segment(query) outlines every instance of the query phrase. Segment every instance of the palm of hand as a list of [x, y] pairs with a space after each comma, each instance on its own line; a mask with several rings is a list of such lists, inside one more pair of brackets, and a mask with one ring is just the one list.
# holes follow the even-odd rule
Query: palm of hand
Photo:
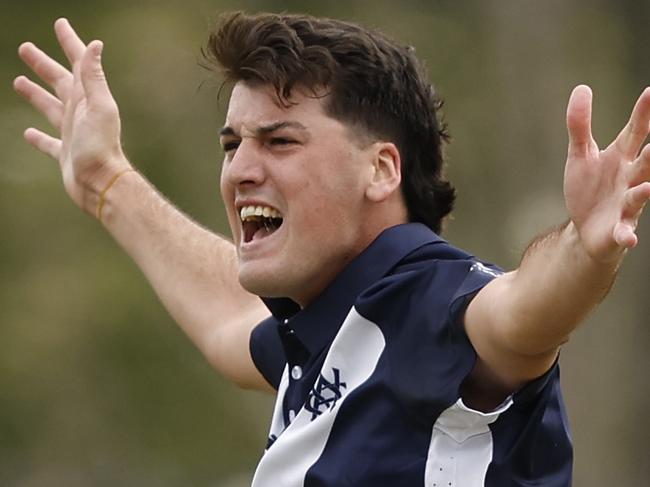
[[115, 174], [130, 166], [123, 154], [120, 141], [120, 121], [118, 109], [108, 87], [101, 65], [102, 43], [94, 40], [86, 47], [65, 19], [60, 19], [54, 24], [57, 37], [72, 67], [72, 72], [62, 66], [31, 43], [22, 44], [18, 52], [29, 67], [54, 91], [54, 95], [22, 75], [13, 83], [17, 91], [46, 116], [60, 137], [54, 137], [31, 127], [24, 132], [27, 141], [41, 151], [59, 161], [65, 189], [75, 203], [90, 213], [95, 213], [97, 196]]
[[104, 181], [120, 169], [112, 166], [121, 159], [122, 153], [120, 142], [120, 121], [116, 103], [110, 103], [105, 106], [96, 106], [89, 103], [81, 83], [74, 83], [71, 99], [66, 105], [62, 129], [62, 142], [60, 160], [66, 190], [73, 200], [82, 207], [87, 206], [84, 200], [89, 189], [94, 193], [93, 188], [101, 188], [105, 186]]

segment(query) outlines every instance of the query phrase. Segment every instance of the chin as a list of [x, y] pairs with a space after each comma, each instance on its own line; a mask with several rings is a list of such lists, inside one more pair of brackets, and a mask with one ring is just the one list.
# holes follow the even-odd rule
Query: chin
[[242, 265], [239, 271], [239, 281], [242, 287], [247, 291], [261, 297], [287, 297], [288, 293], [285, 286], [282, 285], [282, 280], [277, 273], [267, 269], [261, 271], [258, 269], [247, 269], [248, 266]]

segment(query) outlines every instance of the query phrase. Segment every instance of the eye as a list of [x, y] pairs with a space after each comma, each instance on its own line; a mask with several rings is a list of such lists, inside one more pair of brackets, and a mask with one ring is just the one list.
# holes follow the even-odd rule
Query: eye
[[271, 145], [276, 146], [283, 146], [290, 145], [296, 143], [296, 141], [285, 137], [274, 137], [269, 140]]
[[227, 141], [222, 144], [222, 148], [225, 153], [229, 153], [229, 152], [237, 149], [239, 145], [239, 141]]

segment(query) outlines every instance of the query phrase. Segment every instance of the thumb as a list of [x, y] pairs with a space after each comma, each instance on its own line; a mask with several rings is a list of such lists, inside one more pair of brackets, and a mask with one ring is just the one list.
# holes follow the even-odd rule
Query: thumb
[[80, 68], [80, 76], [86, 97], [90, 106], [105, 105], [113, 100], [110, 92], [101, 62], [101, 55], [103, 48], [103, 42], [95, 40], [88, 45], [81, 59]]
[[587, 85], [580, 85], [575, 87], [570, 96], [567, 108], [567, 127], [569, 139], [569, 157], [586, 157], [593, 142], [591, 128], [592, 106], [592, 91]]

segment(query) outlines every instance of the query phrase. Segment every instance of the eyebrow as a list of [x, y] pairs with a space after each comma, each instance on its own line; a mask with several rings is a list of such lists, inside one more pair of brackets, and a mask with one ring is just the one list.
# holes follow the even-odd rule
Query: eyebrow
[[[259, 126], [253, 130], [254, 134], [258, 137], [266, 135], [278, 130], [286, 128], [294, 128], [305, 132], [307, 129], [304, 125], [296, 121], [279, 121], [271, 124]], [[238, 135], [232, 127], [226, 126], [220, 130], [219, 135], [222, 136], [234, 136]]]

